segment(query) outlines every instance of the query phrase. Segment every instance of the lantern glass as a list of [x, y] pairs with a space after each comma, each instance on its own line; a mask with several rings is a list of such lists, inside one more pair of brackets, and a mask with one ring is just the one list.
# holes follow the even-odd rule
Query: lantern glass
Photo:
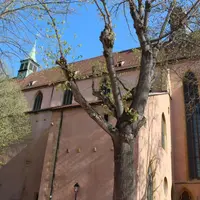
[[78, 183], [77, 182], [74, 186], [74, 191], [75, 193], [78, 192], [79, 188], [80, 187]]

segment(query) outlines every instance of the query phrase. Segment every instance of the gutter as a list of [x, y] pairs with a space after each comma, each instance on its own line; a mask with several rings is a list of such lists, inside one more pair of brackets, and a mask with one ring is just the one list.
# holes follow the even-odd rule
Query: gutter
[[50, 187], [50, 191], [49, 200], [52, 200], [53, 190], [54, 184], [55, 174], [56, 166], [58, 151], [59, 150], [60, 138], [61, 134], [62, 130], [61, 132], [62, 127], [63, 117], [63, 111], [61, 111], [61, 114], [59, 128], [58, 135], [56, 143], [55, 152], [53, 162], [53, 168], [51, 180]]

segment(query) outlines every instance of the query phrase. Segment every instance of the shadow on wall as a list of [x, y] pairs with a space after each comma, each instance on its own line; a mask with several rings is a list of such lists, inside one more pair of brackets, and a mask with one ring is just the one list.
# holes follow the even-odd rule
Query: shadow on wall
[[4, 166], [0, 170], [0, 196], [2, 200], [28, 200], [33, 199], [39, 190], [41, 176], [43, 164], [44, 155], [46, 147], [46, 143], [48, 135], [48, 131], [45, 131], [38, 140], [33, 142], [29, 145], [24, 148]]

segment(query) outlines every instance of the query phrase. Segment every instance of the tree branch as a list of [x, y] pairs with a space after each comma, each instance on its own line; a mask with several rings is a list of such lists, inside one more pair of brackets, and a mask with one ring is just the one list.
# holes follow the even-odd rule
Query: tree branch
[[[112, 13], [112, 11], [113, 11], [113, 13], [115, 13], [115, 17], [116, 16], [121, 5], [123, 5], [123, 7], [128, 0], [125, 0], [119, 3], [117, 3], [113, 5], [112, 8], [110, 10], [111, 13]], [[115, 7], [117, 8], [114, 10]], [[113, 10], [114, 10], [114, 11]]]
[[134, 22], [134, 27], [136, 31], [140, 44], [141, 48], [146, 51], [150, 48], [149, 47], [148, 43], [149, 43], [146, 32], [148, 30], [146, 29], [145, 29], [144, 25], [138, 12], [137, 9], [136, 5], [133, 0], [129, 0], [129, 4], [130, 12], [132, 18]]
[[65, 57], [63, 55], [62, 45], [61, 44], [60, 38], [58, 33], [58, 29], [57, 29], [55, 21], [50, 12], [46, 4], [43, 3], [39, 0], [37, 0], [40, 4], [41, 2], [42, 8], [43, 6], [46, 11], [52, 22], [52, 25], [55, 32], [57, 41], [58, 41], [59, 49], [59, 50], [61, 57]]
[[168, 22], [172, 13], [176, 3], [176, 0], [173, 0], [173, 2], [171, 4], [166, 17], [162, 26], [161, 29], [159, 36], [160, 39], [162, 37], [165, 30]]
[[138, 6], [139, 14], [142, 18], [143, 12], [144, 8], [143, 10], [143, 5], [142, 0], [138, 0]]
[[92, 94], [98, 98], [98, 99], [103, 100], [101, 101], [105, 104], [103, 105], [107, 105], [110, 111], [112, 112], [113, 116], [117, 118], [117, 114], [115, 105], [111, 102], [110, 98], [106, 95], [102, 95], [101, 92], [101, 91], [95, 89], [94, 82], [94, 78], [96, 78], [95, 74], [94, 73], [94, 67], [92, 70]]
[[72, 76], [71, 72], [68, 69], [68, 64], [67, 66], [66, 61], [65, 59], [63, 60], [57, 61], [57, 63], [63, 70], [65, 74], [68, 81], [69, 81], [69, 85], [73, 93], [75, 99], [87, 113], [97, 124], [113, 138], [117, 132], [117, 129], [115, 128], [104, 119], [92, 106], [88, 103], [79, 90], [78, 86], [77, 86], [76, 82]]
[[95, 3], [103, 18], [105, 23], [107, 24], [107, 20], [105, 15], [103, 11], [97, 1], [98, 0], [94, 0]]
[[104, 11], [106, 18], [104, 30], [102, 31], [100, 36], [100, 40], [103, 46], [104, 52], [104, 56], [106, 61], [106, 65], [108, 72], [109, 77], [111, 84], [112, 92], [116, 108], [117, 113], [117, 117], [120, 117], [123, 112], [124, 108], [122, 99], [120, 95], [120, 89], [118, 86], [117, 78], [117, 74], [115, 68], [113, 54], [113, 48], [115, 37], [112, 27], [112, 24], [109, 12], [107, 8], [105, 0], [101, 0], [102, 3], [104, 8]]
[[150, 0], [146, 0], [145, 3], [145, 8], [144, 21], [144, 28], [147, 29], [148, 23], [149, 15], [151, 8], [151, 4]]
[[113, 138], [117, 133], [118, 132], [116, 128], [115, 128], [104, 119], [92, 106], [88, 103], [79, 90], [79, 89], [74, 78], [74, 74], [68, 69], [68, 65], [66, 59], [62, 56], [64, 55], [61, 47], [61, 43], [58, 33], [57, 27], [54, 20], [51, 15], [49, 11], [48, 12], [48, 8], [46, 5], [42, 7], [44, 7], [52, 22], [52, 27], [54, 30], [56, 34], [57, 41], [59, 44], [60, 52], [61, 56], [59, 61], [58, 59], [56, 62], [63, 70], [67, 79], [69, 85], [73, 93], [75, 99], [87, 113], [97, 124]]
[[109, 11], [108, 10], [106, 5], [105, 0], [101, 0], [102, 3], [105, 11], [108, 22], [109, 25], [113, 25], [112, 24]]
[[[197, 0], [195, 3], [188, 11], [181, 21], [180, 27], [179, 25], [175, 30], [172, 30], [165, 34], [161, 34], [163, 35], [155, 39], [149, 41], [152, 43], [154, 43], [158, 42], [163, 39], [167, 37], [176, 31], [178, 31], [180, 29], [181, 25], [185, 23], [186, 20], [190, 17], [189, 15], [193, 12], [194, 12], [196, 8], [200, 2], [200, 0]], [[164, 32], [165, 28], [164, 28], [162, 32]]]
[[36, 6], [43, 4], [44, 6], [44, 4], [48, 5], [61, 4], [66, 4], [66, 3], [68, 4], [74, 2], [72, 3], [78, 2], [76, 3], [80, 2], [75, 0], [73, 1], [46, 1], [42, 3], [40, 1], [39, 4], [37, 3], [28, 4], [20, 7], [18, 7], [14, 9], [9, 10], [8, 8], [11, 4], [15, 2], [16, 1], [11, 1], [10, 3], [3, 12], [0, 13], [0, 18], [2, 18], [9, 14], [14, 13], [18, 11], [23, 10], [30, 8], [36, 8]]
[[130, 89], [126, 87], [124, 83], [118, 78], [120, 77], [117, 77], [117, 79], [122, 86], [126, 91], [130, 91]]

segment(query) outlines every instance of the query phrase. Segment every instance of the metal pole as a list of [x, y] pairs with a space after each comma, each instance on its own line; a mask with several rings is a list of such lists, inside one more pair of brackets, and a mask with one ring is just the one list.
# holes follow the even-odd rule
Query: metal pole
[[77, 200], [77, 192], [75, 192], [75, 200]]

